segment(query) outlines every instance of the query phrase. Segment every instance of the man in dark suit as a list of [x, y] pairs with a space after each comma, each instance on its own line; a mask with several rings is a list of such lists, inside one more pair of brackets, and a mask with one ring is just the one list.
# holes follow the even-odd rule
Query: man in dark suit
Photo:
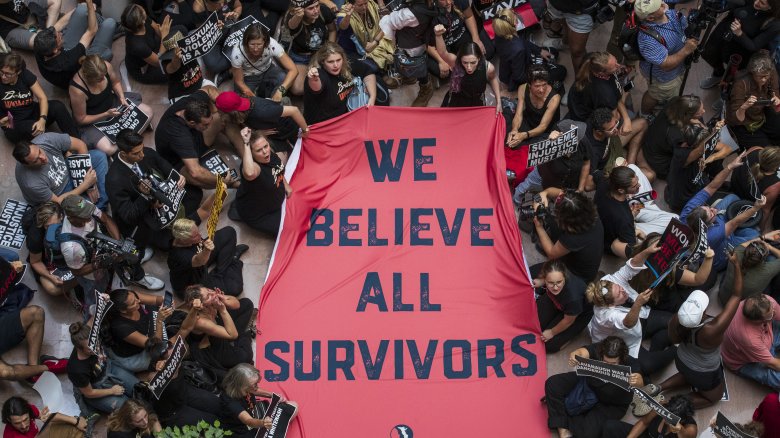
[[[167, 180], [174, 168], [153, 149], [144, 147], [142, 136], [127, 128], [117, 134], [117, 144], [119, 151], [116, 159], [112, 162], [106, 177], [106, 188], [115, 219], [122, 235], [133, 236], [139, 248], [151, 246], [166, 251], [170, 248], [172, 237], [169, 227], [164, 228], [156, 212], [165, 206], [152, 194], [153, 178], [159, 182]], [[198, 191], [194, 193], [184, 193], [177, 217], [188, 217], [197, 223], [208, 217], [213, 200], [213, 196], [209, 198], [199, 207], [203, 192]], [[186, 185], [185, 176], [178, 175], [177, 187], [182, 188]]]

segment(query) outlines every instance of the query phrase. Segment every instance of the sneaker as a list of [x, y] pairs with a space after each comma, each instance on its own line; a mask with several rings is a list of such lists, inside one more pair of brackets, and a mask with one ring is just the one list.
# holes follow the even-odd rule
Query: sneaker
[[156, 291], [164, 289], [165, 284], [162, 280], [147, 274], [141, 280], [137, 281], [131, 281], [132, 284], [136, 285], [151, 291]]
[[249, 247], [248, 245], [244, 244], [239, 244], [235, 246], [234, 254], [234, 258], [236, 259], [240, 259], [242, 255], [248, 251]]
[[46, 355], [42, 355], [40, 358], [41, 365], [45, 365], [49, 371], [55, 374], [60, 374], [65, 372], [68, 364], [68, 359], [61, 358], [57, 358], [52, 356]]
[[396, 75], [392, 75], [389, 73], [382, 77], [382, 79], [384, 84], [388, 89], [395, 89], [400, 87], [401, 83], [400, 79]]
[[700, 88], [705, 89], [709, 89], [713, 88], [717, 86], [721, 83], [721, 78], [712, 76], [711, 76], [700, 81]]
[[141, 260], [141, 264], [143, 264], [147, 262], [153, 257], [155, 253], [153, 249], [149, 247], [148, 247], [144, 249], [144, 254]]
[[[642, 417], [648, 414], [652, 409], [650, 405], [641, 400], [635, 392], [631, 405], [633, 406], [632, 410], [632, 414], [636, 417]], [[649, 384], [642, 388], [646, 393], [650, 394], [649, 389], [653, 387], [657, 388], [659, 392], [652, 396], [654, 400], [660, 403], [666, 400], [665, 399], [664, 395], [660, 393], [660, 388], [653, 384]]]

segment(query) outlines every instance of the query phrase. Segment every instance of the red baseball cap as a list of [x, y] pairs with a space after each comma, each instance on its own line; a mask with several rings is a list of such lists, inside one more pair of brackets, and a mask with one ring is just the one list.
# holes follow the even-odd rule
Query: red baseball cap
[[227, 113], [235, 111], [247, 111], [250, 107], [250, 103], [249, 99], [242, 97], [238, 94], [232, 91], [227, 91], [221, 93], [216, 100], [216, 107], [221, 111]]

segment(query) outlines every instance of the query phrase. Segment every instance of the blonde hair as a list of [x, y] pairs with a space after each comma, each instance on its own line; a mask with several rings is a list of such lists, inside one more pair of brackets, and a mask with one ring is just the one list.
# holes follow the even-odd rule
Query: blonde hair
[[187, 239], [191, 236], [192, 228], [196, 224], [193, 220], [185, 218], [181, 218], [176, 220], [175, 220], [171, 227], [172, 236], [176, 239]]
[[332, 55], [338, 55], [342, 57], [342, 64], [340, 76], [350, 82], [353, 78], [351, 70], [346, 53], [341, 46], [333, 42], [327, 41], [320, 48], [311, 58], [310, 67], [322, 68], [327, 58]]
[[595, 306], [600, 307], [607, 307], [614, 304], [614, 298], [610, 292], [610, 289], [612, 282], [602, 279], [589, 283], [585, 291], [585, 295], [588, 301]]
[[118, 432], [131, 432], [135, 429], [132, 425], [133, 417], [141, 411], [146, 411], [148, 415], [148, 423], [146, 428], [139, 432], [145, 435], [150, 434], [152, 425], [156, 420], [156, 415], [147, 408], [145, 404], [135, 399], [128, 399], [121, 407], [110, 414], [107, 421], [107, 427], [109, 431]]
[[753, 163], [750, 167], [750, 171], [757, 182], [763, 178], [765, 173], [772, 173], [777, 172], [780, 167], [780, 147], [772, 146], [764, 147], [759, 153], [759, 158], [757, 163]]
[[502, 9], [497, 13], [496, 17], [492, 22], [493, 29], [496, 36], [509, 40], [517, 36], [517, 31], [516, 29], [518, 17], [512, 9]]
[[580, 68], [576, 73], [575, 84], [577, 91], [582, 91], [586, 85], [590, 83], [590, 75], [602, 73], [606, 71], [606, 65], [608, 64], [611, 54], [605, 51], [599, 51], [597, 52], [592, 52], [588, 54]]
[[99, 81], [108, 74], [108, 70], [105, 61], [97, 55], [90, 55], [83, 57], [79, 60], [81, 67], [79, 71], [84, 81], [94, 83]]

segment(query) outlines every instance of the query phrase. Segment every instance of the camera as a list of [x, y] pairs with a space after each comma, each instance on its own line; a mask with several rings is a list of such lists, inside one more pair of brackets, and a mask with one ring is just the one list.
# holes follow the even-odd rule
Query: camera
[[772, 99], [766, 98], [768, 99], [758, 99], [754, 104], [754, 106], [766, 106], [773, 105]]
[[92, 239], [99, 256], [103, 255], [100, 262], [108, 264], [106, 267], [113, 265], [113, 258], [118, 257], [121, 261], [131, 265], [139, 263], [141, 259], [139, 252], [136, 247], [133, 239], [129, 238], [125, 238], [121, 240], [114, 239], [96, 231], [92, 231], [86, 237]]
[[[534, 217], [538, 218], [543, 223], [548, 213], [547, 209], [541, 202], [541, 197], [539, 194], [535, 194], [531, 203], [527, 203], [520, 206], [520, 221], [532, 221]], [[535, 211], [533, 207], [533, 202], [536, 202], [538, 205]]]

